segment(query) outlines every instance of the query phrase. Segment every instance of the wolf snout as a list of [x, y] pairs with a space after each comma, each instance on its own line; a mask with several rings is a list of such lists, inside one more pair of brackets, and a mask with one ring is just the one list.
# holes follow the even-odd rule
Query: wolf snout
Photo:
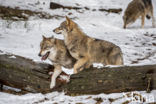
[[53, 32], [57, 34], [61, 34], [61, 31], [58, 30], [58, 28], [54, 29]]
[[57, 33], [57, 28], [56, 28], [52, 31], [55, 33]]
[[52, 31], [55, 32], [57, 30], [55, 29]]
[[124, 24], [123, 28], [126, 29], [126, 25]]

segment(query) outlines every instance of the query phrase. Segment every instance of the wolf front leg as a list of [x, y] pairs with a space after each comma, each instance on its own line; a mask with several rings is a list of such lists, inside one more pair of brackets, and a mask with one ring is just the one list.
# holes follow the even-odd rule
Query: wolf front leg
[[60, 65], [54, 65], [55, 69], [54, 67], [54, 72], [51, 78], [50, 89], [51, 87], [51, 89], [55, 87], [56, 83], [56, 78], [61, 74], [62, 70]]
[[152, 18], [152, 27], [155, 28], [156, 27], [155, 22], [154, 13], [153, 6], [151, 6], [150, 11], [150, 15]]
[[145, 15], [144, 13], [141, 17], [141, 28], [144, 28], [145, 16]]
[[154, 29], [156, 27], [154, 15], [152, 18], [152, 25]]
[[156, 27], [155, 20], [153, 13], [152, 14], [152, 27], [155, 28]]
[[81, 58], [75, 63], [74, 68], [74, 74], [78, 73], [78, 70], [82, 71], [83, 70], [85, 65], [87, 64], [88, 60], [88, 58]]

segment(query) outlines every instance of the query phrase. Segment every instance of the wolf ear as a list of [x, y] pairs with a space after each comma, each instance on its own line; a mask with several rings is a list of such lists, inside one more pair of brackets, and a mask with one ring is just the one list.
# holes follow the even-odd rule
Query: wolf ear
[[55, 38], [51, 38], [51, 42], [54, 44], [56, 44], [56, 39]]
[[43, 34], [42, 37], [43, 39], [47, 39], [46, 38]]
[[53, 34], [51, 37], [52, 38], [54, 38]]
[[70, 17], [69, 19], [66, 15], [66, 20], [68, 26], [70, 23]]

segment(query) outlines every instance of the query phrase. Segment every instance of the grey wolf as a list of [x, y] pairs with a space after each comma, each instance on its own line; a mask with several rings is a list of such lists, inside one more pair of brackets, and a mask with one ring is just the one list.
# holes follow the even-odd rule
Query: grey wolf
[[149, 18], [152, 17], [152, 26], [155, 27], [155, 20], [153, 12], [154, 12], [153, 9], [152, 1], [150, 0], [133, 0], [133, 1], [129, 3], [127, 9], [125, 10], [123, 18], [124, 24], [123, 28], [126, 28], [128, 24], [134, 23], [140, 16], [141, 18], [141, 28], [144, 28], [145, 21], [145, 17], [147, 17], [147, 19], [151, 19]]
[[83, 32], [82, 31], [76, 23], [67, 17], [66, 16], [66, 21], [62, 22], [59, 27], [53, 30], [56, 34], [63, 34], [64, 36], [64, 41], [67, 48], [72, 56], [73, 57], [77, 60], [75, 64], [74, 65], [74, 73], [76, 73], [80, 70], [85, 66], [85, 68], [87, 68], [94, 63], [101, 63], [105, 65], [123, 65], [123, 60], [122, 53], [120, 47], [119, 47], [112, 43], [107, 41], [98, 39], [92, 38], [88, 36]]
[[77, 60], [73, 58], [68, 51], [65, 45], [63, 40], [55, 39], [57, 38], [52, 37], [46, 38], [48, 37], [43, 36], [43, 39], [40, 44], [40, 49], [39, 56], [40, 56], [42, 60], [46, 60], [48, 58], [54, 65], [54, 72], [51, 78], [51, 82], [50, 87], [51, 88], [55, 87], [56, 83], [56, 78], [60, 75], [62, 71], [61, 68], [62, 66], [66, 68], [70, 68], [69, 69], [73, 68], [74, 65], [76, 61]]

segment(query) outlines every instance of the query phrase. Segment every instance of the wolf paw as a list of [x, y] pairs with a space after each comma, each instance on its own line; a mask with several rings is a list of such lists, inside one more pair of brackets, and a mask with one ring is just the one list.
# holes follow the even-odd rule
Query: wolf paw
[[50, 75], [52, 75], [54, 73], [51, 71], [47, 73]]
[[54, 88], [55, 86], [55, 84], [51, 83], [50, 85], [50, 89]]
[[77, 70], [74, 70], [74, 74], [77, 74], [78, 73]]

